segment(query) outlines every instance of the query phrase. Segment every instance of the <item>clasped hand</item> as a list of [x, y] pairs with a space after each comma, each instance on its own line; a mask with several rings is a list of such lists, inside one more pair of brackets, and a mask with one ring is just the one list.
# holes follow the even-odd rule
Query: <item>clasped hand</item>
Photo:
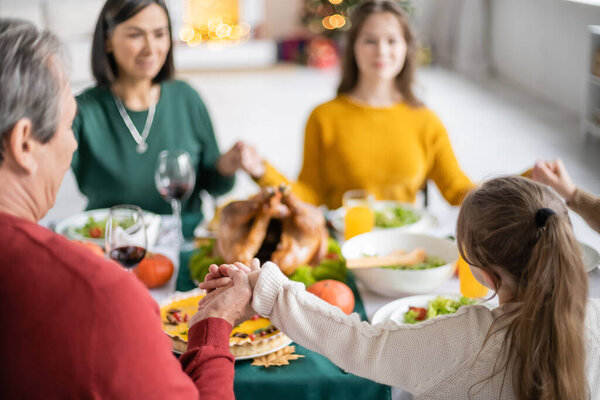
[[245, 171], [251, 176], [258, 179], [264, 174], [265, 170], [264, 162], [262, 158], [254, 147], [240, 141], [235, 144], [228, 152], [221, 156], [217, 163], [217, 168], [222, 175], [227, 176], [232, 176], [239, 168]]
[[253, 288], [260, 272], [260, 261], [254, 258], [250, 266], [237, 262], [233, 264], [225, 264], [218, 266], [214, 264], [210, 266], [204, 282], [200, 283], [199, 287], [207, 291], [207, 295], [200, 300], [198, 310], [190, 320], [190, 326], [204, 319], [212, 317], [223, 318], [233, 326], [237, 325], [253, 316], [255, 313], [251, 306]]

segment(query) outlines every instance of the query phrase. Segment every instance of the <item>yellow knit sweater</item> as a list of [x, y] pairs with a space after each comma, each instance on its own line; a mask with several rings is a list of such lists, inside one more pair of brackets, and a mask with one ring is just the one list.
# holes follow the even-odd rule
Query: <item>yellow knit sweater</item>
[[459, 167], [444, 127], [432, 111], [423, 107], [417, 108], [401, 103], [385, 108], [376, 108], [357, 103], [346, 96], [341, 96], [319, 106], [311, 113], [306, 126], [302, 169], [297, 182], [292, 183], [267, 162], [265, 174], [257, 181], [260, 186], [273, 186], [283, 183], [292, 184], [293, 191], [303, 200], [317, 205], [324, 204], [330, 208], [341, 207], [343, 192], [354, 189], [367, 189], [379, 199], [385, 199], [414, 202], [416, 194], [429, 178], [434, 181], [447, 201], [453, 205], [459, 205], [466, 193], [475, 186]]

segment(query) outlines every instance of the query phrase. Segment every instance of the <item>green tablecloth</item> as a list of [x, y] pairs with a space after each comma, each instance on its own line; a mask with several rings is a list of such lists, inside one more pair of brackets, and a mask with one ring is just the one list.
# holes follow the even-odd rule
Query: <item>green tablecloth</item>
[[[270, 400], [276, 400], [289, 399], [293, 400], [308, 399], [312, 400], [323, 399], [391, 399], [391, 388], [345, 372], [326, 358], [301, 346], [295, 344], [297, 353], [307, 357], [292, 361], [288, 366], [264, 368], [251, 365], [251, 360], [236, 361], [234, 389], [237, 400], [251, 399]], [[180, 265], [176, 288], [180, 291], [185, 291], [196, 288], [189, 276], [188, 262], [192, 252], [185, 252], [180, 254]], [[348, 284], [354, 292], [356, 303], [354, 311], [358, 313], [362, 319], [366, 320], [365, 311], [351, 273], [349, 273]], [[349, 348], [349, 352], [354, 350]]]

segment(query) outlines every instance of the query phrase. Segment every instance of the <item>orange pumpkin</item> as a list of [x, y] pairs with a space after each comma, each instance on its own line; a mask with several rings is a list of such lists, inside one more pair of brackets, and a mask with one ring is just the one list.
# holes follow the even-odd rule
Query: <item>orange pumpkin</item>
[[329, 279], [316, 282], [307, 289], [307, 291], [312, 293], [329, 303], [338, 307], [346, 314], [351, 314], [354, 308], [355, 302], [354, 296], [352, 291], [348, 286], [341, 282]]
[[89, 241], [85, 241], [73, 240], [72, 242], [76, 243], [85, 247], [92, 251], [95, 254], [100, 256], [104, 259], [104, 252], [102, 248], [98, 245], [94, 243]]
[[169, 281], [173, 274], [174, 268], [173, 264], [169, 258], [161, 254], [148, 252], [143, 260], [132, 270], [142, 283], [149, 288], [154, 288], [162, 285]]

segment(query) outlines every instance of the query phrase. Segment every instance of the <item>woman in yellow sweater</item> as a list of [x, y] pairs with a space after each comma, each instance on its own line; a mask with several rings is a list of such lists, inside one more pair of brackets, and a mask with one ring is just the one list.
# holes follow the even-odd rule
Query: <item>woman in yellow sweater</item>
[[412, 88], [416, 66], [417, 46], [406, 15], [393, 1], [369, 2], [358, 7], [353, 15], [337, 98], [317, 107], [309, 117], [306, 128], [302, 169], [297, 182], [291, 183], [271, 165], [260, 158], [253, 148], [244, 143], [238, 143], [239, 166], [246, 171], [262, 186], [277, 185], [283, 183], [291, 184], [295, 193], [304, 200], [317, 205], [324, 204], [332, 209], [341, 206], [343, 192], [353, 189], [366, 189], [378, 198], [413, 202], [417, 193], [430, 178], [434, 181], [447, 201], [453, 205], [459, 205], [465, 195], [474, 185], [459, 167], [445, 129], [437, 116], [417, 99]]

